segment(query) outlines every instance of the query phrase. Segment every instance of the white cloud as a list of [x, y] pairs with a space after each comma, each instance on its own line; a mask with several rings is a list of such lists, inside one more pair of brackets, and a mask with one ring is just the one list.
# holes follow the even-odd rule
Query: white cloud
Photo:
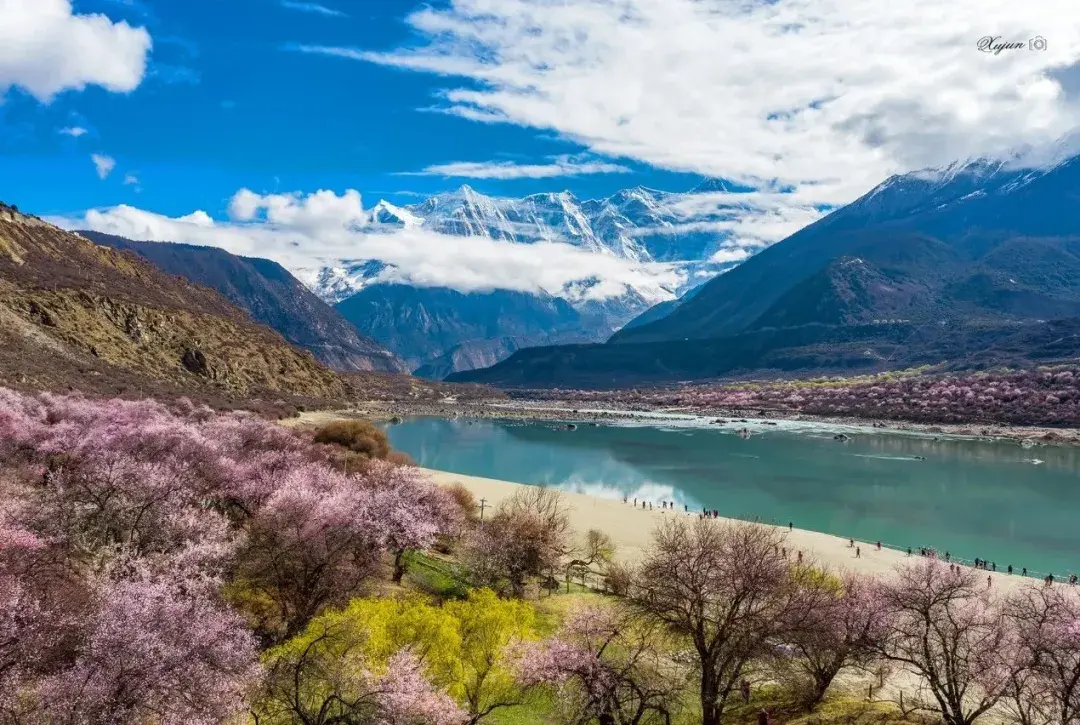
[[406, 172], [400, 175], [413, 175], [504, 180], [526, 178], [549, 178], [593, 174], [620, 173], [629, 173], [631, 169], [620, 165], [597, 161], [581, 160], [568, 156], [560, 156], [545, 164], [518, 164], [510, 161], [460, 162], [428, 166], [422, 172]]
[[69, 0], [0, 0], [0, 98], [13, 86], [21, 87], [44, 103], [64, 90], [80, 90], [89, 85], [98, 85], [115, 92], [129, 92], [137, 87], [145, 75], [148, 54], [152, 45], [150, 36], [144, 28], [133, 28], [125, 22], [113, 22], [103, 14], [75, 14]]
[[102, 154], [92, 154], [91, 159], [94, 165], [99, 178], [103, 180], [108, 177], [115, 167], [116, 163], [112, 157]]
[[388, 265], [379, 280], [426, 286], [444, 286], [466, 292], [500, 289], [558, 294], [571, 283], [594, 276], [599, 282], [587, 289], [586, 297], [599, 300], [624, 294], [628, 285], [652, 301], [668, 300], [685, 275], [675, 264], [640, 264], [607, 254], [590, 252], [562, 242], [544, 241], [528, 244], [438, 234], [415, 227], [389, 232], [371, 230], [358, 192], [350, 190], [340, 195], [325, 190], [309, 194], [280, 194], [262, 195], [243, 189], [233, 196], [229, 206], [230, 220], [215, 220], [201, 210], [177, 219], [125, 205], [87, 212], [82, 219], [54, 220], [66, 228], [86, 228], [134, 239], [179, 242], [219, 247], [236, 254], [263, 257], [279, 262], [308, 284], [314, 284], [320, 269], [377, 259]]
[[88, 133], [88, 130], [82, 127], [75, 126], [73, 127], [67, 127], [63, 128], [58, 131], [60, 134], [70, 136], [76, 138], [80, 137]]
[[288, 0], [282, 0], [281, 6], [288, 9], [334, 17], [346, 17], [345, 13], [316, 3], [306, 2], [292, 2]]
[[366, 53], [358, 49], [345, 47], [290, 43], [284, 46], [285, 50], [303, 53], [325, 55], [345, 58], [355, 60], [366, 60]]
[[[675, 218], [674, 222], [659, 226], [638, 227], [629, 231], [631, 236], [640, 238], [658, 236], [685, 235], [699, 233], [715, 233], [718, 239], [724, 239], [724, 248], [712, 262], [740, 261], [751, 255], [747, 250], [754, 251], [780, 241], [819, 219], [824, 214], [817, 207], [805, 202], [799, 193], [755, 192], [734, 193], [706, 193], [669, 195], [662, 198], [663, 212]], [[741, 256], [736, 258], [728, 247], [739, 246]]]
[[752, 252], [744, 247], [736, 247], [726, 248], [726, 247], [717, 251], [711, 256], [709, 261], [722, 264], [741, 262], [751, 256]]
[[[1060, 71], [1080, 64], [1080, 3], [1064, 0], [1018, 3], [1013, 0], [912, 0], [890, 3], [852, 3], [847, 0], [782, 0], [748, 3], [736, 0], [452, 0], [446, 9], [424, 8], [408, 18], [422, 38], [418, 45], [383, 54], [344, 47], [309, 46], [298, 49], [466, 79], [460, 84], [449, 81], [442, 94], [444, 111], [481, 122], [502, 122], [556, 132], [603, 156], [635, 159], [661, 168], [720, 176], [759, 187], [769, 182], [794, 187], [801, 203], [846, 203], [889, 174], [975, 155], [1000, 153], [1019, 144], [1044, 144], [1076, 127], [1079, 107], [1057, 80]], [[991, 34], [1022, 42], [1041, 33], [1047, 40], [1047, 50], [1018, 50], [995, 55], [978, 51], [978, 38]]]

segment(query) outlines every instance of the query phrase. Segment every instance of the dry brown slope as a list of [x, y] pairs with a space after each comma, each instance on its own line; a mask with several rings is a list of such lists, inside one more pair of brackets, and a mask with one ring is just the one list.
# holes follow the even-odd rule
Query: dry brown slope
[[235, 398], [268, 393], [340, 400], [348, 395], [347, 383], [307, 353], [291, 346], [277, 333], [256, 323], [216, 292], [164, 273], [136, 255], [106, 248], [0, 203], [0, 382], [41, 388], [117, 392], [115, 388], [150, 383], [167, 389], [211, 391]]

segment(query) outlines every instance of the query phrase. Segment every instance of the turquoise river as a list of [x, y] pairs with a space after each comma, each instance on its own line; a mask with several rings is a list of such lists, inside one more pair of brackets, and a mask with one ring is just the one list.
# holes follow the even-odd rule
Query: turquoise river
[[[718, 509], [720, 515], [786, 523], [807, 529], [903, 548], [932, 547], [970, 561], [976, 557], [1040, 574], [1052, 571], [1057, 577], [1080, 569], [1080, 448], [1042, 446], [1026, 449], [1015, 443], [899, 434], [871, 430], [783, 423], [775, 428], [750, 422], [751, 438], [737, 436], [731, 424], [718, 429], [690, 419], [657, 420], [649, 425], [579, 425], [575, 431], [549, 423], [422, 418], [389, 427], [391, 442], [423, 466], [458, 473], [557, 488], [609, 498], [675, 502], [678, 507]], [[839, 430], [851, 437], [846, 443], [833, 440]]]

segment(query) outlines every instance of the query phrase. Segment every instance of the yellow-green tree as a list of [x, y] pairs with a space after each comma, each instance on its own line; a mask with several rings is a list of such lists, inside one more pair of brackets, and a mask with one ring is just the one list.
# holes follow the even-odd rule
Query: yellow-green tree
[[534, 610], [530, 604], [517, 600], [501, 599], [488, 589], [472, 591], [467, 600], [450, 602], [443, 607], [456, 622], [460, 638], [459, 656], [462, 669], [460, 678], [450, 692], [466, 707], [475, 723], [499, 708], [512, 706], [521, 703], [525, 693], [506, 664], [505, 655], [508, 645], [533, 637]]
[[508, 669], [505, 653], [510, 644], [534, 637], [534, 611], [528, 603], [500, 599], [490, 590], [473, 590], [467, 599], [437, 606], [419, 597], [400, 599], [357, 599], [344, 609], [318, 615], [301, 634], [266, 653], [268, 680], [260, 721], [266, 723], [300, 722], [303, 718], [270, 716], [272, 712], [287, 713], [294, 703], [303, 703], [304, 711], [320, 711], [325, 703], [351, 702], [364, 694], [356, 689], [368, 687], [368, 681], [357, 669], [383, 673], [394, 656], [404, 650], [416, 657], [431, 683], [458, 701], [469, 714], [469, 722], [475, 724], [499, 708], [520, 704], [526, 694]]

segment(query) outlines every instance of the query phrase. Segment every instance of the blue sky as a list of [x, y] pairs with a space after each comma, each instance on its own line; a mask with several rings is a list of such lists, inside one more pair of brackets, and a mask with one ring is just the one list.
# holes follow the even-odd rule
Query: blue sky
[[[737, 261], [793, 233], [829, 208], [852, 201], [890, 175], [978, 156], [1007, 156], [1019, 148], [1048, 146], [1076, 131], [1080, 118], [1080, 2], [1045, 0], [1033, 5], [1007, 0], [908, 0], [902, 3], [844, 0], [512, 0], [115, 0], [0, 0], [0, 199], [73, 228], [87, 227], [142, 239], [199, 243], [278, 260], [309, 280], [322, 268], [374, 258], [395, 266], [407, 279], [528, 289], [541, 268], [555, 271], [541, 287], [551, 290], [589, 276], [615, 279], [603, 289], [668, 289], [679, 271], [653, 262], [582, 251], [569, 234], [526, 249], [410, 229], [373, 229], [366, 215], [380, 197], [401, 204], [466, 183], [487, 194], [511, 196], [568, 189], [580, 197], [601, 197], [634, 185], [685, 192], [708, 176], [736, 182], [731, 191], [668, 199], [663, 232], [712, 233], [711, 261]], [[1003, 53], [981, 52], [979, 39], [992, 34], [1016, 49]]]
[[[374, 203], [376, 196], [405, 204], [415, 199], [397, 192], [426, 194], [456, 187], [465, 182], [483, 192], [513, 195], [567, 188], [583, 196], [605, 195], [636, 183], [674, 190], [690, 189], [701, 175], [664, 172], [626, 159], [621, 163], [635, 173], [600, 174], [551, 179], [490, 180], [396, 175], [465, 159], [544, 163], [547, 157], [582, 153], [581, 145], [558, 139], [553, 133], [507, 125], [487, 125], [428, 110], [436, 104], [441, 78], [337, 57], [287, 50], [292, 45], [309, 44], [390, 50], [413, 39], [404, 18], [419, 6], [410, 0], [329, 0], [319, 6], [343, 15], [287, 8], [275, 0], [158, 0], [87, 0], [74, 4], [77, 13], [105, 13], [110, 19], [148, 28], [154, 44], [146, 77], [136, 90], [125, 95], [91, 87], [82, 92], [65, 92], [47, 105], [15, 89], [0, 108], [0, 197], [43, 215], [69, 214], [88, 208], [127, 203], [178, 216], [197, 208], [219, 214], [239, 187], [261, 192], [355, 188]], [[116, 159], [115, 171], [100, 181], [89, 156], [96, 152]], [[88, 129], [77, 139], [57, 132], [72, 127]], [[130, 173], [139, 183], [123, 184]]]

